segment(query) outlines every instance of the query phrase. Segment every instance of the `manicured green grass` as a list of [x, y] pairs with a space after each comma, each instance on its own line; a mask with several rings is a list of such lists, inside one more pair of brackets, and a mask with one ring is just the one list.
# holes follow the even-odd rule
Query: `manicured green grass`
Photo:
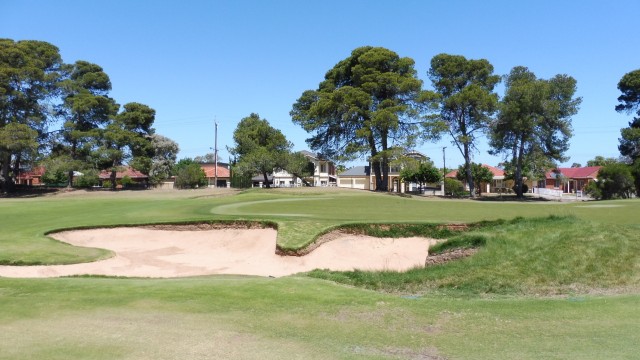
[[276, 222], [280, 247], [295, 249], [305, 245], [326, 230], [341, 226], [385, 236], [432, 232], [438, 223], [471, 223], [486, 220], [506, 219], [504, 224], [490, 224], [457, 236], [441, 235], [461, 244], [483, 245], [473, 258], [406, 273], [313, 273], [361, 287], [347, 286], [303, 275], [277, 279], [235, 276], [216, 276], [166, 280], [87, 277], [52, 279], [0, 279], [0, 359], [44, 358], [49, 359], [182, 359], [187, 358], [286, 359], [569, 359], [636, 359], [640, 328], [640, 293], [640, 227], [637, 222], [640, 200], [566, 204], [553, 202], [502, 202], [409, 198], [334, 189], [246, 191], [240, 194], [195, 191], [175, 192], [130, 192], [19, 199], [0, 199], [0, 263], [65, 263], [91, 260], [109, 255], [98, 249], [79, 249], [48, 239], [45, 234], [51, 230], [71, 227], [192, 221], [239, 220]]

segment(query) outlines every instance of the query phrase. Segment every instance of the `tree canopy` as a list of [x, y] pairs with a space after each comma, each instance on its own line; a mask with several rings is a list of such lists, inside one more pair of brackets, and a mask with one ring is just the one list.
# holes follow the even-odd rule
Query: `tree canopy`
[[152, 126], [156, 111], [145, 105], [133, 102], [125, 105], [119, 114], [120, 106], [109, 95], [112, 85], [109, 77], [99, 65], [80, 60], [70, 64], [63, 63], [57, 47], [42, 41], [0, 39], [0, 183], [4, 192], [11, 190], [16, 177], [23, 166], [45, 165], [50, 168], [49, 175], [67, 173], [67, 185], [71, 187], [74, 171], [86, 173], [91, 170], [111, 169], [115, 177], [115, 168], [125, 163], [146, 174], [151, 170], [154, 152], [150, 137], [154, 132]]
[[410, 182], [418, 184], [421, 189], [428, 183], [435, 183], [441, 181], [442, 175], [439, 170], [435, 167], [431, 161], [415, 161], [413, 162], [406, 162], [404, 167], [401, 169], [400, 174], [401, 179], [406, 182]]
[[430, 137], [439, 138], [442, 133], [447, 133], [451, 136], [453, 144], [458, 148], [465, 161], [464, 167], [465, 181], [469, 185], [471, 197], [475, 196], [472, 167], [472, 153], [476, 148], [477, 139], [489, 126], [492, 114], [496, 111], [498, 103], [498, 95], [494, 92], [494, 88], [500, 81], [500, 77], [493, 74], [494, 68], [486, 59], [472, 60], [459, 55], [439, 54], [432, 58], [429, 73], [435, 92], [428, 97], [429, 101], [436, 104], [439, 113], [434, 117], [428, 117], [425, 123], [426, 130]]
[[2, 140], [0, 144], [0, 183], [4, 192], [11, 190], [22, 159], [26, 157], [32, 157], [39, 145], [38, 140], [46, 136], [46, 130], [50, 117], [46, 102], [57, 94], [57, 89], [56, 85], [61, 74], [62, 61], [57, 47], [45, 42], [28, 40], [16, 42], [10, 39], [0, 39], [0, 136]]
[[581, 99], [573, 97], [576, 91], [576, 80], [567, 75], [557, 75], [548, 80], [538, 78], [525, 67], [520, 66], [512, 69], [510, 73], [506, 78], [506, 88], [505, 95], [501, 102], [497, 120], [492, 124], [490, 142], [493, 154], [504, 153], [508, 159], [510, 167], [514, 169], [514, 176], [516, 192], [519, 198], [523, 196], [522, 188], [524, 173], [523, 169], [530, 163], [544, 162], [550, 160], [560, 161], [565, 159], [563, 154], [569, 149], [569, 139], [572, 134], [571, 117], [577, 113]]
[[[482, 193], [482, 184], [490, 183], [493, 179], [493, 174], [491, 170], [481, 164], [477, 163], [472, 163], [471, 165], [472, 175], [474, 183], [475, 188], [480, 196]], [[458, 169], [456, 176], [457, 179], [461, 181], [466, 181], [465, 166], [461, 165]]]
[[238, 124], [233, 135], [235, 146], [229, 149], [230, 153], [238, 157], [235, 171], [242, 173], [259, 174], [263, 176], [265, 185], [271, 187], [267, 176], [274, 171], [280, 170], [285, 168], [287, 157], [292, 145], [285, 137], [280, 130], [273, 128], [266, 119], [261, 119], [258, 114], [254, 113], [242, 119]]
[[291, 113], [292, 121], [313, 135], [306, 140], [312, 150], [318, 151], [333, 160], [351, 160], [363, 156], [368, 156], [376, 178], [376, 190], [385, 192], [388, 188], [388, 177], [390, 153], [394, 147], [410, 147], [417, 139], [418, 102], [421, 93], [422, 81], [417, 77], [413, 59], [406, 57], [401, 57], [393, 51], [379, 47], [364, 46], [354, 49], [350, 56], [339, 62], [325, 74], [325, 80], [319, 84], [318, 89], [305, 91], [293, 106]]
[[637, 195], [640, 196], [640, 69], [629, 72], [624, 75], [618, 84], [618, 88], [622, 93], [618, 98], [619, 103], [615, 109], [619, 112], [624, 112], [628, 114], [635, 112], [635, 116], [626, 128], [621, 129], [621, 135], [618, 148], [622, 156], [627, 157], [632, 164], [633, 168], [632, 172], [635, 178], [635, 184]]

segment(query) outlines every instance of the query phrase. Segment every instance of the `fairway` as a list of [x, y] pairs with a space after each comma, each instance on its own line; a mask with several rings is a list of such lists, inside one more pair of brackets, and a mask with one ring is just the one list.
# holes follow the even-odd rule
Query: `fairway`
[[[566, 359], [635, 358], [640, 328], [640, 227], [637, 223], [640, 200], [582, 203], [448, 200], [416, 197], [409, 198], [359, 191], [319, 189], [303, 189], [234, 191], [230, 190], [114, 192], [79, 192], [32, 198], [0, 199], [0, 261], [5, 269], [31, 269], [39, 266], [70, 267], [113, 260], [118, 249], [87, 242], [81, 248], [55, 240], [52, 232], [67, 229], [139, 230], [133, 225], [232, 222], [264, 223], [267, 228], [225, 230], [237, 235], [251, 229], [270, 238], [269, 251], [304, 248], [335, 228], [365, 231], [401, 245], [401, 238], [412, 232], [431, 235], [460, 244], [482, 243], [476, 255], [450, 263], [400, 272], [394, 271], [313, 270], [323, 264], [311, 264], [296, 275], [262, 273], [258, 276], [218, 275], [193, 276], [192, 267], [206, 267], [207, 253], [190, 265], [184, 260], [189, 257], [171, 237], [152, 236], [162, 246], [154, 252], [163, 262], [171, 258], [180, 263], [181, 278], [159, 279], [140, 271], [135, 278], [121, 278], [122, 274], [96, 273], [92, 276], [39, 279], [0, 278], [0, 359], [46, 358], [51, 359], [220, 359], [514, 359]], [[437, 224], [473, 224], [487, 222], [460, 234], [440, 234]], [[353, 258], [353, 264], [370, 256], [357, 254], [353, 241], [339, 252]], [[135, 246], [113, 234], [104, 239], [114, 246]], [[255, 268], [270, 269], [268, 261], [258, 257]], [[230, 237], [229, 244], [239, 244], [239, 238]], [[162, 252], [174, 246], [171, 256]], [[319, 252], [328, 242], [310, 253]]]

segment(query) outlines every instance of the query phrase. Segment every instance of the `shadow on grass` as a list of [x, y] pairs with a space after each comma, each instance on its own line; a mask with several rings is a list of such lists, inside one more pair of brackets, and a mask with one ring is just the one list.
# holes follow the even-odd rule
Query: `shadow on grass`
[[471, 200], [487, 202], [524, 202], [528, 203], [533, 202], [551, 202], [555, 200], [541, 197], [527, 196], [522, 197], [524, 198], [519, 198], [514, 194], [508, 194], [506, 195], [494, 195], [486, 196], [488, 195], [481, 196]]

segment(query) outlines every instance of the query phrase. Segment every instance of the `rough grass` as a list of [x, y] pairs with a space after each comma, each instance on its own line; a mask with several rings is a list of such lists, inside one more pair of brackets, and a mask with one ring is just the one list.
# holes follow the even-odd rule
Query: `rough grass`
[[377, 290], [407, 293], [423, 293], [434, 291], [463, 294], [550, 295], [578, 293], [589, 293], [636, 292], [640, 286], [640, 242], [637, 229], [633, 227], [596, 225], [571, 217], [552, 217], [547, 218], [519, 219], [500, 225], [483, 227], [453, 238], [435, 248], [433, 252], [440, 252], [450, 248], [482, 246], [481, 250], [471, 257], [432, 267], [415, 269], [407, 272], [367, 272], [363, 271], [341, 272], [318, 270], [311, 272], [310, 276]]

